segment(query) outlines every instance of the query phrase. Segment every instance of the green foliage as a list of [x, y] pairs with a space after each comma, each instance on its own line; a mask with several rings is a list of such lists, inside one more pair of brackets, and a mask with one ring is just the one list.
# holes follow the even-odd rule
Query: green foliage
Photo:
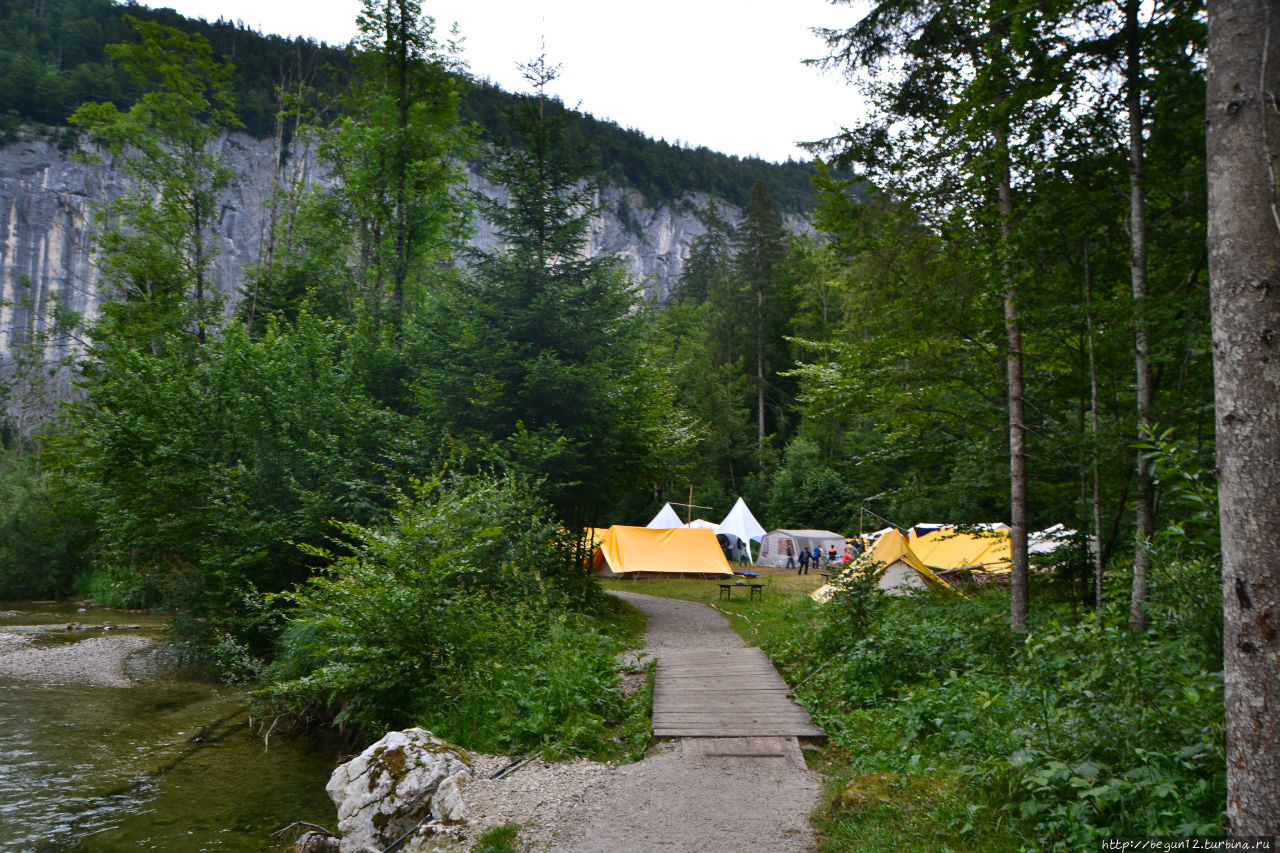
[[280, 589], [307, 576], [307, 564], [292, 542], [322, 543], [332, 517], [370, 521], [377, 516], [387, 480], [415, 451], [397, 417], [377, 407], [364, 388], [365, 376], [351, 356], [352, 332], [305, 316], [294, 329], [275, 329], [253, 342], [238, 325], [229, 326], [195, 357], [179, 348], [162, 347], [164, 355], [114, 350], [110, 369], [102, 371], [87, 389], [87, 397], [71, 407], [65, 431], [46, 440], [45, 462], [97, 524], [94, 592], [109, 603], [179, 606], [194, 621], [187, 626], [203, 634], [243, 613], [242, 593], [254, 589]]
[[[646, 485], [664, 466], [669, 447], [681, 441], [682, 418], [672, 413], [661, 379], [642, 349], [649, 316], [633, 310], [634, 294], [614, 258], [588, 258], [586, 248], [591, 215], [595, 210], [586, 156], [570, 144], [565, 115], [530, 99], [512, 119], [524, 145], [501, 149], [488, 176], [507, 190], [507, 198], [475, 200], [501, 240], [499, 249], [472, 253], [472, 272], [453, 287], [438, 289], [409, 335], [408, 351], [416, 364], [420, 405], [439, 430], [455, 440], [470, 465], [500, 461], [504, 469], [542, 480], [542, 488], [570, 527], [579, 528], [601, 518], [618, 492]], [[540, 92], [555, 74], [542, 57], [529, 67], [529, 77]]]
[[541, 751], [544, 755], [599, 754], [606, 749], [611, 727], [632, 712], [620, 692], [614, 657], [619, 645], [567, 606], [571, 595], [542, 571], [557, 564], [554, 525], [530, 489], [511, 480], [477, 475], [414, 485], [413, 495], [402, 498], [389, 523], [377, 528], [341, 525], [352, 552], [340, 557], [319, 549], [310, 550], [328, 561], [327, 569], [287, 596], [294, 607], [279, 660], [269, 672], [267, 696], [297, 713], [333, 718], [365, 735], [415, 723], [471, 748], [495, 751]]
[[93, 532], [92, 523], [61, 491], [57, 480], [39, 468], [39, 460], [35, 453], [23, 453], [13, 448], [0, 450], [0, 599], [33, 598], [60, 598], [71, 594]]
[[[914, 776], [960, 774], [985, 822], [998, 820], [1037, 839], [1039, 849], [1082, 850], [1109, 836], [1222, 834], [1225, 787], [1220, 672], [1215, 658], [1197, 637], [1166, 628], [1140, 637], [1089, 618], [1079, 621], [1044, 615], [1024, 639], [1008, 633], [1005, 595], [981, 595], [970, 601], [917, 595], [890, 599], [865, 623], [852, 631], [838, 593], [833, 607], [820, 613], [818, 638], [843, 633], [850, 638], [799, 691], [803, 701], [840, 747], [850, 752], [853, 775], [886, 771]], [[876, 709], [878, 731], [868, 730], [868, 709]]]
[[857, 515], [853, 490], [840, 474], [823, 464], [816, 443], [804, 438], [797, 438], [786, 447], [781, 463], [771, 476], [768, 503], [763, 507], [771, 528], [805, 529], [814, 528], [841, 531], [848, 529], [851, 517]]
[[510, 823], [489, 829], [477, 836], [471, 848], [474, 853], [515, 853], [519, 849], [516, 845], [516, 841], [520, 827], [514, 823]]
[[[314, 129], [319, 141], [319, 156], [336, 182], [312, 193], [307, 213], [320, 227], [300, 231], [300, 249], [274, 275], [285, 280], [304, 276], [318, 265], [328, 274], [307, 282], [312, 310], [340, 306], [338, 313], [364, 315], [376, 326], [389, 325], [399, 339], [406, 314], [421, 306], [425, 290], [463, 240], [466, 208], [459, 191], [464, 177], [457, 161], [467, 154], [471, 136], [458, 117], [462, 86], [454, 47], [437, 44], [432, 19], [423, 16], [417, 2], [368, 2], [358, 18], [360, 33], [352, 46], [355, 75], [352, 91], [339, 100], [340, 113], [329, 127]], [[289, 314], [293, 306], [287, 304], [270, 306]], [[268, 282], [268, 289], [281, 290], [280, 282]]]
[[116, 298], [105, 306], [95, 334], [115, 345], [155, 347], [167, 333], [194, 326], [200, 344], [217, 305], [208, 276], [217, 251], [212, 232], [220, 216], [219, 193], [232, 182], [233, 174], [213, 147], [223, 133], [240, 125], [232, 110], [231, 65], [217, 61], [207, 40], [145, 20], [125, 18], [138, 32], [142, 41], [109, 45], [108, 52], [146, 91], [124, 112], [113, 103], [95, 102], [81, 104], [68, 120], [88, 128], [121, 162], [123, 171], [135, 182], [127, 193], [99, 210], [101, 264]]

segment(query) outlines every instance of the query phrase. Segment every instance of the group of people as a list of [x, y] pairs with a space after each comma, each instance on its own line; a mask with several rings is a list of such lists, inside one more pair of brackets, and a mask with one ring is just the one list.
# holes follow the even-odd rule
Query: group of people
[[[798, 566], [791, 541], [783, 542], [783, 553], [787, 556], [786, 568], [797, 568], [797, 574], [808, 574], [811, 564], [816, 572], [820, 567], [823, 557], [823, 553], [820, 547], [815, 545], [811, 551], [803, 547], [799, 549], [799, 561]], [[843, 556], [839, 556], [835, 544], [830, 544], [826, 557], [828, 570], [835, 566], [839, 558], [841, 565], [846, 565], [853, 560], [853, 546], [846, 546]]]

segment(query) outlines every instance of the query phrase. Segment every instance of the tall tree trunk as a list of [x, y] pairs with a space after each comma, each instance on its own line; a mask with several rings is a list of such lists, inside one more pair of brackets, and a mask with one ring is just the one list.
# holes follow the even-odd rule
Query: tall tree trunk
[[206, 340], [204, 292], [205, 286], [204, 214], [198, 189], [193, 189], [191, 201], [192, 209], [191, 219], [193, 238], [193, 262], [195, 274], [195, 290], [197, 333], [197, 340], [200, 345], [205, 344]]
[[1089, 245], [1086, 238], [1084, 265], [1085, 287], [1085, 302], [1090, 390], [1090, 412], [1089, 423], [1092, 482], [1092, 520], [1094, 544], [1092, 550], [1094, 577], [1094, 606], [1100, 620], [1103, 603], [1104, 564], [1102, 554], [1101, 485], [1099, 458], [1100, 394], [1096, 359], [1095, 336], [1092, 308], [1092, 289]]
[[756, 348], [757, 362], [756, 366], [758, 439], [758, 449], [757, 453], [760, 470], [764, 471], [764, 461], [763, 446], [765, 435], [765, 407], [764, 396], [765, 381], [764, 358], [764, 289], [757, 289], [757, 312], [756, 321], [757, 327]]
[[1277, 146], [1276, 93], [1280, 88], [1280, 34], [1273, 25], [1280, 19], [1273, 2], [1254, 0], [1210, 0], [1208, 22], [1207, 154], [1209, 243], [1224, 592], [1224, 657], [1229, 831], [1235, 835], [1280, 835], [1280, 527], [1280, 367], [1280, 218], [1277, 214]]
[[[1147, 317], [1147, 237], [1142, 98], [1142, 36], [1139, 0], [1126, 0], [1125, 9], [1127, 111], [1128, 115], [1130, 194], [1130, 257], [1134, 326], [1137, 439], [1141, 446], [1151, 435], [1150, 414], [1153, 398], [1153, 380], [1149, 357], [1149, 333]], [[1137, 456], [1135, 547], [1130, 609], [1128, 624], [1131, 631], [1144, 631], [1147, 624], [1148, 579], [1151, 566], [1150, 541], [1154, 523], [1154, 488], [1146, 452], [1139, 448]]]
[[[1018, 291], [1006, 262], [1003, 266], [1008, 283], [1004, 303], [1007, 346], [1007, 377], [1009, 414], [1011, 550], [1012, 551], [1010, 627], [1017, 631], [1026, 631], [1029, 607], [1028, 578], [1028, 509], [1024, 405], [1024, 392], [1021, 324], [1018, 315]], [[1012, 238], [1013, 200], [1006, 128], [999, 126], [993, 131], [999, 159], [998, 196], [1001, 241], [1006, 250]]]

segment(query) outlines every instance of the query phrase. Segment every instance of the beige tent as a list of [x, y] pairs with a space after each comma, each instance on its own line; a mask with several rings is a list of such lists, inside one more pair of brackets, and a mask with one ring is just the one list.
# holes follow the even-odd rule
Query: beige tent
[[[855, 572], [875, 571], [877, 575], [877, 587], [892, 594], [900, 594], [913, 590], [921, 590], [933, 587], [953, 592], [954, 588], [923, 562], [916, 554], [906, 538], [894, 529], [881, 535], [870, 552], [852, 563], [846, 571]], [[836, 589], [828, 583], [816, 589], [810, 596], [817, 601], [825, 601]]]
[[594, 564], [598, 574], [608, 577], [673, 576], [734, 577], [712, 530], [700, 528], [659, 529], [616, 525], [609, 528], [596, 552]]

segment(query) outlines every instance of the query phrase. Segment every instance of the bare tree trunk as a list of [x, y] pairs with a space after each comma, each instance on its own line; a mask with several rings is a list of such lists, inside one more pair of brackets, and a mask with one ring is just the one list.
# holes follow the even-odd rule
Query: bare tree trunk
[[[1022, 346], [1022, 332], [1017, 310], [1018, 293], [1016, 285], [1010, 277], [1004, 301], [1007, 347], [1007, 376], [1009, 413], [1011, 550], [1011, 627], [1017, 631], [1026, 630], [1029, 608], [1028, 575], [1028, 514]], [[1013, 199], [1007, 145], [1007, 130], [998, 126], [993, 133], [1001, 159], [998, 178], [998, 198], [1001, 221], [1001, 241], [1007, 247], [1012, 235]]]
[[1277, 214], [1276, 158], [1280, 124], [1276, 115], [1276, 93], [1280, 86], [1280, 36], [1274, 25], [1280, 17], [1273, 0], [1211, 0], [1208, 6], [1207, 140], [1209, 263], [1211, 285], [1221, 526], [1223, 544], [1225, 697], [1229, 831], [1236, 835], [1280, 835], [1280, 527], [1280, 364], [1280, 218]]
[[763, 444], [765, 437], [765, 404], [764, 397], [765, 381], [764, 358], [764, 291], [761, 287], [757, 292], [757, 335], [756, 339], [757, 375], [758, 463], [762, 472], [764, 468]]
[[1101, 484], [1099, 460], [1100, 408], [1100, 392], [1096, 360], [1095, 337], [1092, 309], [1092, 288], [1088, 241], [1086, 239], [1084, 264], [1085, 284], [1085, 302], [1090, 390], [1090, 452], [1092, 475], [1092, 518], [1094, 545], [1092, 551], [1094, 574], [1094, 605], [1100, 620], [1103, 606], [1104, 563], [1102, 556]]
[[[1146, 199], [1144, 161], [1140, 3], [1136, 0], [1125, 0], [1127, 110], [1128, 114], [1130, 194], [1130, 257], [1134, 320], [1136, 406], [1138, 443], [1149, 440], [1151, 432], [1150, 415], [1153, 399], [1153, 379], [1149, 356], [1149, 333], [1146, 309], [1148, 290]], [[1139, 448], [1137, 456], [1135, 547], [1130, 609], [1128, 624], [1131, 631], [1144, 631], [1147, 625], [1148, 580], [1151, 566], [1150, 541], [1154, 524], [1154, 488], [1146, 452]]]

